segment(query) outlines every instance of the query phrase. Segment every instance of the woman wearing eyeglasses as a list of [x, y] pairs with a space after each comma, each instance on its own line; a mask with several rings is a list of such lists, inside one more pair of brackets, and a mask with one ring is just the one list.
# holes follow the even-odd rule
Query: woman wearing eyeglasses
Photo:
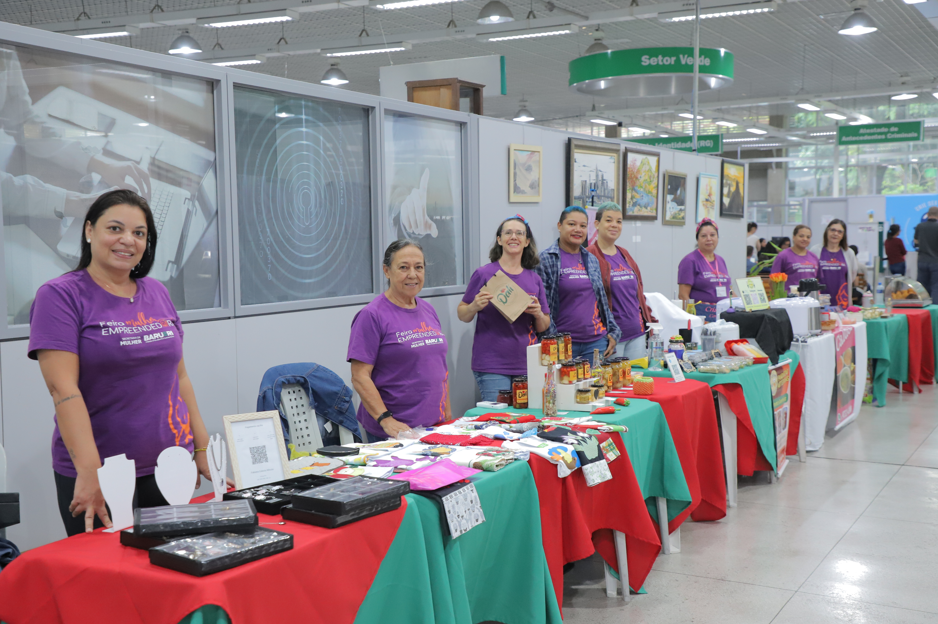
[[811, 248], [811, 252], [819, 259], [818, 281], [822, 286], [822, 292], [831, 296], [831, 305], [837, 305], [844, 309], [851, 305], [852, 285], [857, 275], [858, 265], [854, 252], [848, 247], [845, 222], [839, 219], [833, 219], [824, 230], [823, 245], [817, 245]]
[[[496, 238], [489, 255], [490, 263], [479, 268], [473, 273], [462, 301], [457, 308], [457, 317], [467, 324], [478, 316], [473, 343], [472, 370], [483, 401], [496, 401], [499, 390], [511, 388], [511, 377], [527, 374], [526, 347], [537, 342], [537, 333], [546, 331], [550, 325], [549, 311], [543, 282], [535, 269], [540, 261], [532, 232], [526, 220], [518, 214], [502, 222], [497, 229]], [[499, 271], [505, 274], [530, 296], [530, 301], [524, 313], [513, 322], [509, 322], [491, 303], [493, 295], [480, 289]]]

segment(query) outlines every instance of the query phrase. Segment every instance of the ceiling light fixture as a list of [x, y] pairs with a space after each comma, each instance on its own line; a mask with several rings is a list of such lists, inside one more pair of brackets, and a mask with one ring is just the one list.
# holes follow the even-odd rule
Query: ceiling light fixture
[[403, 0], [405, 1], [391, 2], [375, 5], [376, 9], [388, 10], [413, 8], [441, 4], [456, 2], [460, 0]]
[[610, 50], [609, 46], [602, 42], [603, 41], [605, 34], [600, 25], [597, 27], [594, 33], [594, 43], [589, 46], [583, 53], [584, 56], [599, 53], [606, 52]]
[[526, 101], [523, 97], [520, 101], [520, 107], [519, 109], [513, 118], [513, 121], [519, 122], [523, 123], [532, 121], [535, 119], [526, 106]]
[[[775, 11], [777, 7], [777, 2], [770, 2], [751, 5], [741, 5], [737, 7], [721, 7], [710, 9], [705, 9], [700, 12], [700, 19], [706, 19], [724, 17], [734, 17], [748, 15], [762, 14]], [[691, 11], [680, 11], [682, 12], [666, 13], [659, 16], [659, 21], [674, 23], [678, 22], [691, 21], [695, 19], [695, 14]]]
[[568, 25], [555, 27], [531, 29], [520, 31], [511, 31], [500, 33], [481, 34], [477, 35], [477, 39], [483, 41], [496, 42], [510, 40], [525, 39], [567, 34], [573, 32], [572, 27]]
[[824, 116], [839, 121], [846, 120], [847, 118], [846, 116], [835, 112], [824, 113]]
[[275, 116], [279, 118], [285, 119], [286, 118], [291, 118], [295, 116], [294, 114], [282, 111], [276, 113]]
[[877, 31], [878, 29], [871, 17], [860, 8], [856, 8], [851, 16], [849, 16], [838, 31], [838, 34], [852, 36], [856, 36], [866, 34]]
[[599, 117], [590, 119], [591, 123], [607, 126], [617, 126], [619, 122]]
[[513, 14], [507, 6], [498, 0], [491, 0], [481, 9], [476, 21], [481, 24], [495, 24], [509, 22], [514, 20]]
[[739, 138], [733, 138], [723, 139], [723, 143], [743, 142], [756, 141], [761, 140], [756, 137], [741, 137]]
[[752, 127], [754, 128], [746, 128], [746, 131], [753, 134], [762, 135], [768, 134], [768, 132], [759, 128]]
[[140, 31], [139, 28], [131, 26], [124, 26], [117, 28], [93, 29], [69, 32], [64, 34], [71, 34], [77, 38], [88, 39], [102, 39], [126, 36], [134, 35], [138, 35]]
[[659, 134], [659, 137], [663, 138], [667, 138], [670, 136], [667, 134]]
[[200, 44], [188, 33], [188, 30], [184, 30], [182, 34], [175, 38], [168, 49], [169, 54], [181, 54], [185, 55], [197, 53], [201, 53], [202, 51]]
[[630, 126], [628, 129], [631, 131], [645, 134], [649, 134], [654, 132], [655, 131], [639, 126]]
[[803, 102], [796, 105], [804, 110], [813, 112], [822, 110], [821, 108], [811, 103], [807, 102]]
[[724, 120], [718, 120], [714, 122], [717, 125], [727, 127], [736, 127], [738, 124], [735, 123], [730, 121]]
[[918, 96], [917, 94], [905, 93], [901, 93], [903, 94], [898, 94], [891, 97], [892, 100], [899, 101], [909, 100], [917, 98]]
[[916, 4], [926, 2], [926, 0], [905, 0], [903, 1], [907, 4]]
[[219, 28], [276, 23], [295, 20], [299, 20], [299, 15], [295, 10], [283, 9], [285, 10], [259, 12], [219, 17], [204, 18], [200, 18], [195, 21], [198, 25], [210, 27]]
[[[689, 119], [694, 119], [694, 115], [691, 113], [679, 113], [678, 116]], [[699, 120], [705, 119], [703, 118], [705, 117], [698, 115], [695, 117]]]
[[263, 62], [262, 60], [256, 57], [250, 58], [230, 59], [210, 62], [211, 64], [216, 66], [227, 67], [259, 64]]
[[410, 50], [412, 47], [409, 42], [400, 42], [398, 43], [379, 44], [341, 48], [336, 48], [328, 50], [322, 50], [320, 54], [330, 57], [338, 57], [362, 55]]
[[320, 82], [330, 86], [338, 86], [350, 83], [347, 77], [341, 69], [339, 69], [339, 63], [337, 62], [331, 64], [329, 69], [324, 74]]
[[831, 136], [837, 134], [837, 132], [831, 131], [827, 131], [823, 132], [820, 132], [810, 133], [810, 136], [814, 137], [819, 136]]

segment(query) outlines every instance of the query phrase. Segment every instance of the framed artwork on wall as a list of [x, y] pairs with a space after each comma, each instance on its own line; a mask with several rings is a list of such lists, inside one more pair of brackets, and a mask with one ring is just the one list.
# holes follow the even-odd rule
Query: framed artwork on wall
[[704, 173], [700, 173], [698, 177], [698, 181], [696, 203], [696, 213], [695, 222], [700, 223], [705, 217], [715, 221], [717, 214], [716, 209], [720, 194], [720, 176], [714, 174]]
[[603, 202], [612, 201], [620, 204], [621, 187], [620, 160], [621, 149], [618, 144], [570, 138], [568, 144], [567, 175], [567, 205], [576, 205], [585, 208], [588, 214], [588, 244], [595, 242], [596, 234], [594, 225], [596, 210]]
[[662, 212], [663, 216], [663, 224], [680, 226], [684, 225], [686, 220], [687, 188], [687, 174], [674, 171], [665, 171], [664, 178], [664, 188]]
[[723, 160], [721, 172], [721, 196], [720, 217], [743, 218], [745, 213], [745, 167], [744, 163], [727, 160]]
[[623, 219], [628, 220], [656, 220], [657, 217], [660, 155], [655, 152], [627, 149], [625, 163], [626, 178], [625, 187], [625, 200], [623, 204]]
[[509, 144], [509, 202], [526, 202], [533, 203], [540, 202], [542, 198], [541, 182], [542, 178], [542, 147], [517, 144]]

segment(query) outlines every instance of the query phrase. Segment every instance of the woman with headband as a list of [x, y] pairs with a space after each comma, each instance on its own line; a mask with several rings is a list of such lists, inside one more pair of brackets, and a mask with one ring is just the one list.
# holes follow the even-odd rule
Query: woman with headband
[[[478, 316], [473, 343], [472, 370], [483, 401], [496, 401], [499, 390], [511, 388], [511, 377], [527, 374], [526, 347], [537, 342], [536, 334], [547, 330], [551, 324], [543, 281], [535, 270], [540, 261], [532, 232], [528, 223], [522, 216], [516, 215], [503, 221], [497, 229], [495, 242], [489, 253], [490, 263], [479, 268], [473, 273], [462, 301], [457, 308], [457, 315], [462, 322], [469, 323]], [[530, 301], [524, 313], [513, 322], [509, 322], [494, 306], [489, 305], [494, 295], [480, 290], [499, 271], [505, 274], [530, 296]]]
[[697, 248], [681, 260], [678, 270], [679, 298], [683, 300], [692, 300], [697, 302], [696, 310], [698, 315], [704, 316], [707, 322], [716, 322], [716, 303], [720, 300], [729, 297], [731, 281], [724, 258], [714, 253], [719, 241], [718, 226], [712, 219], [703, 219], [696, 227]]
[[569, 206], [562, 211], [558, 225], [559, 237], [557, 241], [540, 254], [540, 263], [537, 270], [543, 281], [552, 315], [550, 325], [551, 332], [565, 332], [571, 334], [574, 358], [591, 355], [596, 348], [605, 357], [613, 354], [621, 333], [610, 310], [603, 283], [599, 261], [582, 246], [587, 242], [588, 220], [586, 210], [579, 206]]
[[792, 239], [793, 243], [791, 247], [780, 252], [775, 258], [772, 265], [772, 273], [783, 273], [787, 274], [786, 289], [793, 285], [797, 287], [802, 279], [818, 279], [820, 261], [817, 256], [809, 250], [812, 234], [811, 228], [806, 225], [802, 224], [794, 228]]

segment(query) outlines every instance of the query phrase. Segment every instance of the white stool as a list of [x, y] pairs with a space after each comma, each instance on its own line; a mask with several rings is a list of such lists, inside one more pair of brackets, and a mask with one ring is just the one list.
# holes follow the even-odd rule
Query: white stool
[[617, 562], [619, 573], [619, 578], [618, 582], [607, 564], [603, 563], [607, 597], [613, 598], [617, 596], [617, 592], [618, 584], [621, 583], [624, 602], [629, 603], [631, 599], [629, 588], [629, 583], [626, 542], [624, 534], [618, 531], [613, 531]]

